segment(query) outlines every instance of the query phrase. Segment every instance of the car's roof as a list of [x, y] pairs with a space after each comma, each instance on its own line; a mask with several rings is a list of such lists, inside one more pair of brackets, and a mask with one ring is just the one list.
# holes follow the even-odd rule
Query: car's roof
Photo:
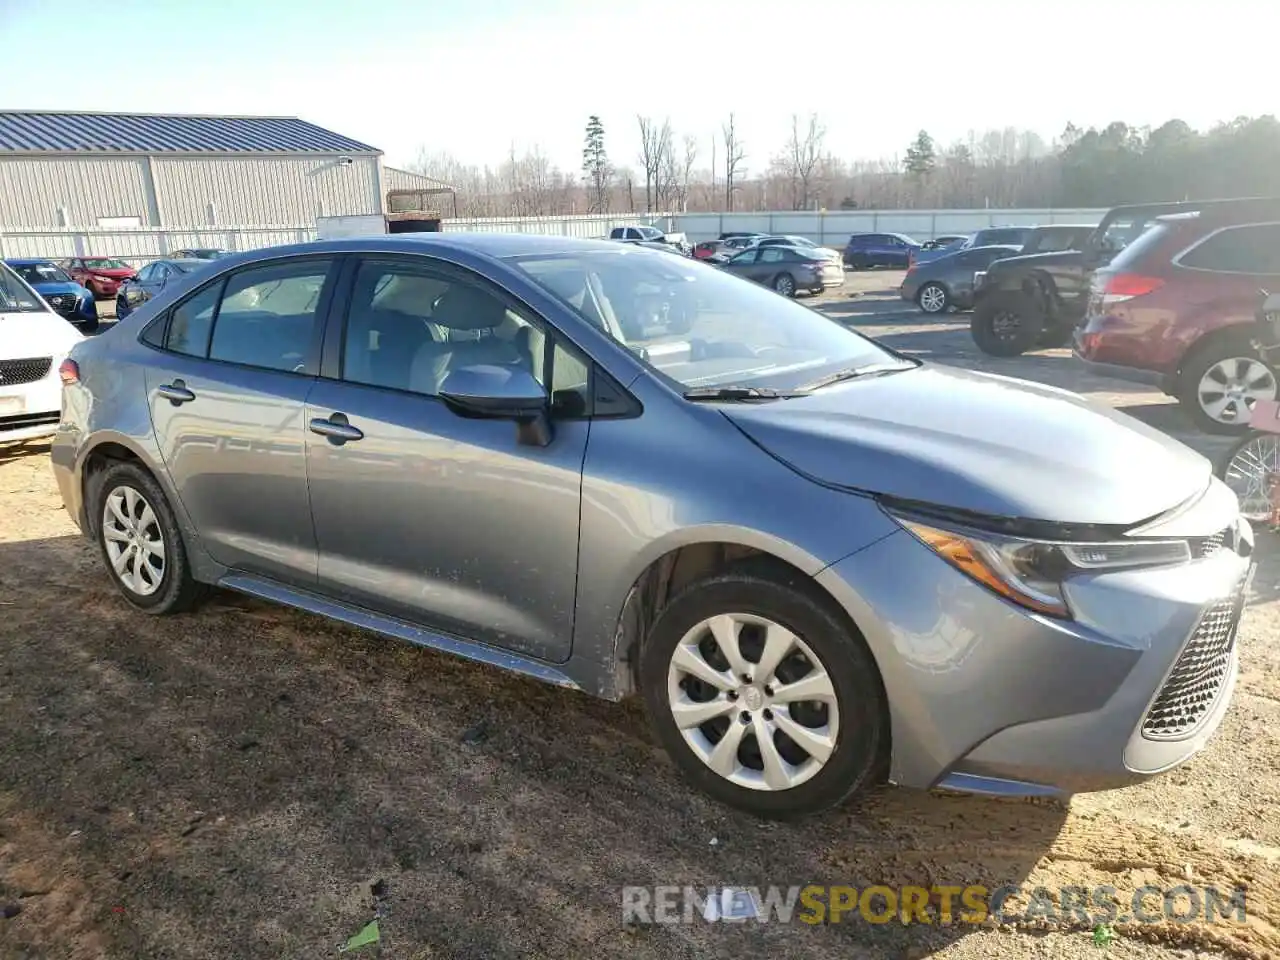
[[273, 257], [306, 253], [345, 252], [374, 248], [381, 252], [423, 253], [452, 252], [479, 254], [497, 258], [577, 252], [606, 251], [616, 252], [623, 246], [612, 240], [575, 238], [550, 235], [511, 233], [436, 232], [432, 233], [392, 234], [318, 240], [305, 243], [264, 248], [252, 252], [257, 255]]
[[52, 258], [34, 257], [13, 257], [6, 258], [4, 262], [12, 266], [21, 266], [53, 263]]

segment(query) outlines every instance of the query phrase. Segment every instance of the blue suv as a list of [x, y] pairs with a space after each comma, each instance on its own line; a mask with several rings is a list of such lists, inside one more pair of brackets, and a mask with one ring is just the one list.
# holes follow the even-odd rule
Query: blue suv
[[852, 235], [844, 251], [843, 257], [845, 265], [852, 270], [873, 268], [878, 266], [907, 268], [912, 252], [917, 252], [922, 248], [920, 243], [905, 235], [892, 233], [869, 233]]

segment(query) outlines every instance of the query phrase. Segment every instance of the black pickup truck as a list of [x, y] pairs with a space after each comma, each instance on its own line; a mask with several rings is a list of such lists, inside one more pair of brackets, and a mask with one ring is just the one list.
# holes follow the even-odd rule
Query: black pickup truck
[[971, 334], [978, 347], [988, 355], [1011, 358], [1038, 347], [1061, 346], [1069, 343], [1075, 326], [1086, 314], [1093, 272], [1140, 235], [1156, 217], [1196, 210], [1204, 203], [1191, 201], [1118, 206], [1109, 211], [1078, 248], [1014, 256], [993, 262], [975, 289]]

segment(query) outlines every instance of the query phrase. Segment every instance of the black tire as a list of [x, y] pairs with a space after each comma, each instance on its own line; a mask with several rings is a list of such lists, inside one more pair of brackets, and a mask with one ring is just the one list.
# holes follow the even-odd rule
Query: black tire
[[117, 296], [115, 314], [117, 321], [124, 319], [129, 315], [129, 309], [124, 299]]
[[[950, 309], [952, 305], [949, 293], [945, 285], [935, 281], [930, 281], [922, 286], [916, 294], [916, 304], [921, 311], [931, 316], [936, 316], [944, 314]], [[936, 291], [941, 294], [940, 306], [934, 309], [929, 309], [925, 304], [926, 299], [925, 295], [926, 291]]]
[[[1182, 364], [1175, 394], [1182, 408], [1198, 429], [1204, 432], [1227, 436], [1239, 436], [1250, 431], [1248, 409], [1243, 411], [1240, 419], [1233, 423], [1224, 423], [1212, 417], [1204, 410], [1199, 397], [1199, 384], [1210, 368], [1221, 362], [1232, 358], [1260, 362], [1251, 341], [1253, 334], [1251, 329], [1243, 327], [1228, 330], [1192, 350]], [[1274, 382], [1275, 371], [1271, 374]]]
[[[646, 640], [640, 659], [640, 682], [654, 732], [686, 779], [717, 801], [769, 820], [803, 817], [836, 805], [850, 796], [884, 781], [889, 737], [886, 701], [878, 669], [864, 642], [850, 632], [804, 577], [752, 564], [733, 569], [686, 587], [662, 610]], [[690, 630], [709, 617], [729, 612], [766, 618], [790, 629], [812, 650], [833, 682], [840, 721], [834, 752], [811, 778], [786, 790], [758, 790], [736, 784], [712, 771], [688, 745], [673, 719], [668, 699], [668, 673], [675, 648]]]
[[772, 285], [775, 292], [794, 299], [797, 295], [797, 286], [795, 280], [789, 273], [784, 272], [777, 275], [774, 279]]
[[[126, 600], [136, 608], [155, 615], [177, 613], [189, 610], [209, 592], [207, 586], [194, 580], [179, 527], [161, 487], [147, 471], [135, 462], [115, 463], [94, 481], [93, 490], [91, 523], [108, 574]], [[164, 544], [164, 566], [158, 588], [151, 594], [140, 593], [125, 584], [113, 569], [108, 549], [103, 517], [108, 497], [119, 488], [132, 488], [150, 505]]]
[[90, 334], [97, 332], [100, 326], [100, 320], [95, 317], [94, 319], [82, 321], [79, 325], [79, 328], [83, 333]]
[[970, 328], [973, 341], [985, 354], [998, 357], [1012, 357], [1021, 355], [1034, 347], [1042, 332], [1045, 321], [1042, 309], [1033, 298], [1020, 292], [1000, 292], [987, 295], [975, 306]]
[[865, 257], [852, 257], [846, 261], [846, 265], [850, 271], [857, 271], [869, 269], [869, 265]]

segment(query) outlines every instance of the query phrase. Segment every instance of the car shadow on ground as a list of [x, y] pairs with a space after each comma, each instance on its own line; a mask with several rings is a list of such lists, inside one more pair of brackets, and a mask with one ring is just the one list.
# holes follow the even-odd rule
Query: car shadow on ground
[[131, 609], [111, 587], [91, 543], [72, 536], [0, 544], [0, 727], [0, 901], [22, 907], [5, 925], [6, 943], [20, 954], [267, 958], [324, 955], [372, 918], [371, 884], [381, 881], [382, 936], [398, 955], [690, 957], [767, 954], [826, 958], [927, 956], [978, 927], [869, 923], [850, 913], [838, 924], [623, 924], [624, 886], [732, 884], [983, 885], [1021, 884], [1053, 846], [1067, 814], [1061, 804], [1004, 801], [886, 788], [828, 815], [793, 824], [763, 823], [714, 804], [683, 784], [656, 745], [636, 704], [609, 704], [235, 595], [216, 593], [198, 613], [159, 619]]

